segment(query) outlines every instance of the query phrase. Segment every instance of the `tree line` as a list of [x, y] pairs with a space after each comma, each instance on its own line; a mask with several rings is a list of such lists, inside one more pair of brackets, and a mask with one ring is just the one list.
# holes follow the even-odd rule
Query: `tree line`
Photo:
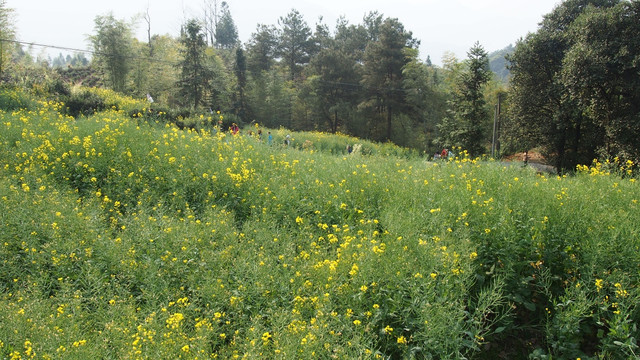
[[[109, 14], [95, 17], [94, 31], [90, 38], [93, 54], [87, 67], [93, 71], [78, 73], [95, 83], [134, 96], [149, 94], [160, 104], [199, 111], [222, 111], [239, 124], [259, 123], [265, 126], [343, 133], [376, 141], [389, 141], [431, 154], [444, 147], [460, 147], [476, 157], [495, 149], [497, 155], [535, 149], [543, 153], [561, 171], [570, 170], [595, 158], [619, 158], [636, 162], [640, 159], [638, 70], [640, 55], [639, 2], [618, 0], [565, 0], [544, 16], [537, 31], [519, 40], [505, 60], [510, 73], [509, 82], [503, 83], [489, 70], [489, 57], [482, 45], [476, 42], [462, 61], [449, 53], [444, 56], [441, 67], [418, 57], [419, 40], [397, 19], [375, 12], [367, 13], [359, 24], [352, 24], [340, 17], [332, 29], [320, 19], [312, 28], [297, 10], [293, 9], [274, 24], [258, 24], [246, 43], [241, 43], [228, 3], [208, 0], [202, 17], [188, 20], [183, 24], [180, 36], [151, 35], [153, 21], [148, 12], [144, 15], [148, 38], [140, 41], [133, 36], [133, 24]], [[75, 83], [84, 81], [71, 75], [69, 67], [57, 69]], [[10, 22], [3, 20], [3, 39], [12, 36]], [[0, 8], [5, 15], [11, 11], [0, 0]], [[13, 64], [20, 57], [13, 51]], [[3, 53], [4, 64], [11, 55]]]
[[510, 107], [509, 121], [504, 133], [516, 149], [524, 150], [528, 147], [541, 146], [559, 169], [571, 169], [577, 164], [589, 163], [593, 158], [610, 159], [618, 158], [638, 163], [640, 156], [640, 1], [602, 0], [567, 0], [556, 7], [553, 12], [545, 16], [537, 32], [529, 35], [518, 43], [513, 54], [508, 58], [512, 75], [509, 89]]
[[367, 13], [362, 24], [354, 25], [341, 18], [333, 30], [320, 21], [312, 28], [295, 8], [279, 19], [277, 25], [259, 24], [247, 44], [240, 43], [228, 6], [223, 2], [214, 31], [208, 31], [208, 24], [202, 19], [191, 19], [184, 24], [179, 39], [152, 35], [145, 44], [134, 40], [125, 22], [109, 16], [99, 16], [96, 20], [95, 34], [91, 39], [95, 53], [92, 64], [103, 73], [106, 85], [122, 92], [149, 93], [163, 103], [195, 109], [208, 109], [233, 114], [239, 123], [257, 122], [269, 127], [283, 126], [295, 130], [312, 130], [345, 133], [378, 141], [392, 141], [402, 145], [427, 149], [435, 146], [438, 120], [444, 115], [448, 90], [444, 82], [447, 72], [419, 60], [417, 49], [419, 43], [398, 19], [387, 18], [376, 12]]

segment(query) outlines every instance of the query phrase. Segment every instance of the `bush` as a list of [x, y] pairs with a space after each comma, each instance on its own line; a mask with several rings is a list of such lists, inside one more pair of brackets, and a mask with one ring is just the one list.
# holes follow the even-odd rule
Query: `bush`
[[35, 101], [28, 94], [21, 90], [9, 88], [5, 88], [0, 90], [0, 109], [7, 111], [11, 111], [23, 109], [33, 109], [35, 106]]
[[61, 99], [66, 106], [68, 115], [75, 117], [82, 115], [87, 116], [106, 109], [107, 107], [102, 97], [97, 94], [85, 89], [77, 91], [72, 91], [70, 95], [61, 97]]

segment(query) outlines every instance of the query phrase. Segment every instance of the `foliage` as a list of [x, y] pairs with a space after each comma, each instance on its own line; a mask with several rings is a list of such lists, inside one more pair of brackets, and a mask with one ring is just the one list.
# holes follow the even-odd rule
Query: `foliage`
[[11, 58], [13, 48], [11, 41], [15, 39], [15, 26], [13, 22], [14, 9], [7, 7], [6, 0], [0, 0], [0, 39], [3, 39], [0, 42], [0, 80], [4, 79], [4, 74], [7, 70], [8, 64], [11, 62], [7, 61]]
[[[143, 41], [132, 38], [132, 25], [110, 15], [97, 17], [92, 42], [96, 55], [88, 66], [80, 65], [85, 59], [79, 54], [50, 61], [56, 65], [73, 64], [53, 71], [49, 64], [15, 42], [12, 12], [0, 1], [0, 30], [4, 35], [1, 78], [7, 84], [24, 88], [26, 92], [66, 102], [73, 117], [105, 108], [99, 98], [70, 93], [75, 86], [106, 86], [136, 98], [150, 96], [154, 101], [130, 110], [130, 115], [141, 114], [141, 118], [175, 124], [185, 128], [210, 129], [206, 120], [219, 110], [241, 125], [259, 123], [273, 129], [284, 127], [291, 130], [343, 133], [369, 140], [388, 141], [430, 154], [450, 146], [461, 146], [474, 156], [483, 155], [489, 142], [507, 152], [526, 152], [536, 147], [559, 172], [573, 172], [578, 164], [589, 164], [593, 158], [640, 161], [638, 113], [638, 2], [614, 0], [565, 0], [543, 18], [538, 30], [512, 46], [489, 55], [476, 43], [468, 60], [460, 62], [450, 52], [444, 55], [441, 66], [434, 66], [429, 55], [424, 61], [417, 50], [418, 42], [400, 21], [375, 11], [366, 13], [360, 22], [352, 25], [342, 16], [331, 30], [320, 17], [314, 28], [307, 24], [302, 14], [293, 9], [274, 25], [259, 24], [247, 44], [240, 44], [227, 2], [205, 0], [203, 22], [185, 23], [180, 37], [152, 35], [150, 26]], [[511, 81], [508, 85], [491, 78], [485, 63], [502, 65], [506, 51]], [[495, 128], [498, 138], [490, 138], [492, 127], [490, 116], [497, 102], [505, 106]], [[150, 25], [149, 12], [143, 19]]]
[[180, 75], [179, 86], [181, 90], [181, 95], [184, 100], [183, 105], [198, 108], [202, 103], [211, 78], [211, 72], [206, 60], [206, 44], [201, 26], [196, 20], [192, 19], [185, 24], [181, 40], [182, 48], [181, 52], [182, 58], [178, 66], [180, 70]]
[[233, 101], [233, 95], [238, 90], [233, 84], [233, 80], [231, 80], [236, 74], [225, 66], [229, 61], [222, 58], [220, 53], [212, 51], [212, 49], [207, 49], [206, 54], [206, 65], [209, 78], [206, 89], [206, 101], [207, 109], [212, 110], [222, 110], [231, 112], [236, 110]]
[[[352, 55], [356, 62], [361, 63], [364, 58], [364, 53], [368, 44], [372, 37], [363, 24], [353, 25], [355, 24], [349, 24], [345, 18], [339, 18], [336, 26], [334, 39], [341, 49], [346, 53]], [[367, 17], [372, 15], [370, 13]]]
[[58, 57], [54, 58], [50, 65], [54, 68], [62, 68], [71, 66], [72, 67], [84, 67], [89, 65], [89, 61], [83, 53], [74, 53], [73, 55], [67, 54], [65, 58], [62, 53], [59, 53]]
[[128, 76], [132, 68], [131, 61], [132, 38], [131, 31], [131, 26], [123, 21], [115, 19], [112, 13], [104, 16], [97, 16], [95, 19], [95, 35], [90, 36], [94, 54], [93, 60], [98, 68], [105, 73], [109, 84], [115, 91], [124, 92], [127, 90], [128, 82]]
[[65, 84], [54, 84], [53, 88], [50, 92], [53, 94], [66, 92], [60, 88], [60, 86], [69, 87], [73, 85], [82, 84], [82, 86], [91, 87], [102, 87], [104, 83], [101, 76], [95, 68], [91, 65], [84, 67], [76, 67], [74, 66], [55, 69], [55, 75], [54, 83], [59, 83], [61, 82]]
[[245, 52], [241, 47], [238, 47], [235, 52], [234, 72], [237, 82], [234, 100], [234, 104], [233, 108], [236, 115], [242, 119], [246, 119], [247, 111], [246, 91], [247, 87], [247, 64]]
[[249, 118], [263, 124], [268, 127], [275, 128], [282, 126], [286, 127], [291, 125], [291, 104], [292, 90], [291, 88], [277, 70], [274, 69], [269, 72], [263, 72], [258, 76], [254, 76], [248, 88], [247, 93], [249, 112]]
[[[447, 98], [442, 89], [442, 69], [420, 62], [415, 55], [410, 57], [414, 58], [403, 68], [403, 86], [406, 90], [406, 100], [409, 106], [411, 116], [406, 130], [411, 133], [399, 138], [404, 139], [397, 142], [404, 146], [424, 150], [428, 155], [438, 150], [434, 143], [437, 136], [437, 125], [446, 114]], [[404, 49], [406, 52], [415, 50]]]
[[585, 110], [596, 125], [603, 130], [603, 136], [599, 144], [599, 151], [602, 158], [609, 158], [619, 156], [625, 159], [640, 159], [640, 141], [636, 135], [640, 129], [640, 95], [637, 90], [640, 84], [637, 76], [640, 66], [637, 61], [640, 57], [640, 39], [637, 35], [640, 30], [640, 2], [621, 2], [614, 7], [605, 9], [589, 8], [571, 24], [570, 35], [576, 41], [566, 54], [563, 65], [562, 81], [571, 95]]
[[227, 49], [235, 47], [239, 42], [238, 35], [238, 31], [230, 12], [227, 2], [223, 1], [221, 4], [221, 15], [215, 27], [215, 32], [214, 34], [216, 46], [220, 48]]
[[179, 57], [181, 48], [179, 40], [166, 36], [156, 36], [152, 37], [153, 45], [153, 56], [149, 59], [146, 73], [147, 77], [145, 80], [143, 87], [139, 88], [139, 95], [143, 96], [149, 93], [156, 102], [170, 106], [175, 107], [179, 106], [181, 98], [178, 85], [181, 68], [175, 66], [176, 61]]
[[313, 44], [311, 37], [311, 30], [301, 14], [297, 10], [293, 9], [284, 17], [280, 17], [278, 22], [281, 27], [279, 34], [279, 38], [277, 50], [277, 55], [282, 58], [284, 63], [287, 67], [289, 72], [289, 80], [294, 80], [301, 71], [301, 66], [308, 63], [312, 54]]
[[105, 110], [107, 106], [99, 95], [88, 90], [83, 90], [77, 89], [71, 92], [68, 96], [62, 99], [68, 110], [68, 114], [74, 117], [77, 117], [81, 115], [90, 115]]
[[357, 66], [354, 58], [334, 45], [321, 50], [313, 59], [310, 64], [308, 76], [305, 85], [313, 95], [309, 97], [312, 103], [310, 107], [313, 111], [317, 129], [325, 128], [334, 134], [345, 123], [349, 109], [353, 108], [359, 99], [357, 94], [359, 89], [357, 85], [359, 78], [354, 70]]
[[7, 112], [22, 109], [31, 109], [35, 108], [35, 103], [32, 98], [30, 94], [25, 93], [25, 91], [18, 89], [6, 88], [2, 87], [4, 88], [0, 88], [0, 109]]
[[510, 112], [508, 128], [516, 130], [510, 134], [511, 140], [525, 147], [533, 143], [540, 145], [559, 171], [573, 170], [577, 164], [586, 164], [595, 156], [612, 158], [618, 155], [637, 160], [637, 143], [626, 135], [636, 130], [637, 110], [635, 106], [634, 93], [625, 85], [630, 79], [629, 74], [635, 71], [629, 60], [637, 53], [636, 36], [623, 34], [635, 34], [634, 7], [638, 2], [629, 3], [611, 0], [570, 0], [558, 5], [551, 14], [546, 15], [538, 31], [517, 44], [514, 54], [509, 57], [512, 78], [510, 96]]
[[276, 34], [277, 30], [273, 25], [269, 26], [262, 24], [258, 24], [256, 31], [252, 35], [250, 41], [246, 44], [248, 55], [248, 68], [254, 76], [259, 76], [262, 72], [271, 70], [273, 64], [276, 51], [277, 41]]
[[405, 48], [415, 48], [419, 44], [397, 19], [387, 18], [376, 28], [379, 32], [371, 43], [367, 45], [364, 55], [363, 84], [367, 93], [363, 104], [377, 114], [386, 114], [385, 118], [377, 116], [378, 121], [383, 123], [384, 135], [378, 135], [377, 140], [391, 141], [392, 134], [393, 118], [395, 113], [403, 113], [406, 109], [405, 93], [403, 87], [403, 67], [413, 59], [405, 52]]
[[474, 156], [480, 156], [485, 153], [489, 115], [487, 111], [484, 95], [484, 90], [491, 77], [489, 68], [488, 55], [481, 44], [477, 43], [468, 51], [468, 59], [465, 65], [465, 69], [454, 80], [456, 84], [453, 90], [453, 96], [450, 102], [449, 117], [445, 118], [440, 126], [440, 144], [445, 147], [457, 146], [467, 150]]

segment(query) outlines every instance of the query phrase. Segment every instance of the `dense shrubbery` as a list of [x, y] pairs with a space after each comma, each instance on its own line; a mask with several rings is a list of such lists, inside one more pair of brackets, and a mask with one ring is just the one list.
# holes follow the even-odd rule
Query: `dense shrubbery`
[[22, 109], [31, 109], [35, 106], [35, 101], [33, 101], [31, 96], [22, 91], [8, 88], [0, 88], [0, 109], [7, 111], [10, 111]]
[[[0, 112], [0, 262], [0, 353], [2, 358], [312, 358], [506, 358], [633, 358], [638, 352], [638, 291], [640, 192], [634, 177], [612, 175], [602, 164], [581, 168], [574, 177], [546, 177], [526, 169], [460, 157], [434, 164], [388, 145], [367, 144], [345, 136], [293, 132], [291, 147], [282, 145], [286, 130], [273, 130], [273, 144], [253, 136], [233, 136], [225, 132], [180, 130], [171, 124], [162, 125], [131, 118], [131, 110], [144, 108], [144, 102], [121, 98], [110, 92], [98, 93], [109, 110], [84, 118], [64, 117], [64, 107], [52, 102], [35, 102], [37, 109]], [[346, 145], [354, 143], [369, 151], [346, 154]]]
[[99, 95], [86, 90], [73, 92], [67, 97], [62, 99], [68, 110], [68, 114], [74, 117], [77, 117], [81, 115], [90, 115], [105, 110], [107, 106]]

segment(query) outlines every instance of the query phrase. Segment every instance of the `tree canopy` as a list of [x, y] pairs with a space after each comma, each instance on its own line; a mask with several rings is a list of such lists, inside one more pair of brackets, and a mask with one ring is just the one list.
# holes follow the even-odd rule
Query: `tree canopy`
[[551, 158], [559, 171], [574, 169], [577, 164], [587, 163], [597, 157], [610, 158], [619, 157], [636, 160], [640, 158], [637, 136], [629, 134], [637, 133], [639, 120], [637, 92], [638, 57], [640, 53], [638, 34], [638, 2], [603, 0], [568, 0], [556, 7], [552, 13], [546, 15], [539, 30], [518, 43], [513, 54], [509, 58], [512, 77], [509, 95], [511, 106], [507, 134], [516, 147], [525, 148], [537, 144]]
[[454, 80], [454, 86], [452, 90], [452, 97], [450, 101], [449, 114], [440, 125], [440, 137], [439, 142], [444, 147], [460, 147], [466, 150], [473, 156], [479, 156], [485, 153], [486, 134], [488, 129], [488, 113], [484, 93], [484, 89], [491, 77], [489, 67], [488, 54], [477, 41], [467, 54], [468, 58], [464, 65], [464, 70], [458, 73]]
[[205, 51], [206, 47], [205, 36], [199, 23], [195, 20], [191, 20], [186, 23], [181, 40], [183, 46], [182, 55], [182, 59], [179, 63], [180, 71], [180, 85], [185, 103], [197, 108], [203, 103], [205, 92], [208, 87], [211, 77], [211, 73], [206, 63]]
[[106, 79], [115, 91], [126, 92], [128, 76], [132, 67], [132, 34], [131, 25], [121, 20], [117, 20], [112, 14], [95, 17], [95, 30], [96, 34], [90, 37], [94, 52], [95, 64], [107, 75]]
[[238, 35], [238, 31], [234, 21], [231, 15], [227, 2], [223, 1], [221, 4], [221, 15], [215, 27], [215, 42], [218, 47], [225, 49], [229, 49], [234, 47], [238, 45], [239, 41]]

